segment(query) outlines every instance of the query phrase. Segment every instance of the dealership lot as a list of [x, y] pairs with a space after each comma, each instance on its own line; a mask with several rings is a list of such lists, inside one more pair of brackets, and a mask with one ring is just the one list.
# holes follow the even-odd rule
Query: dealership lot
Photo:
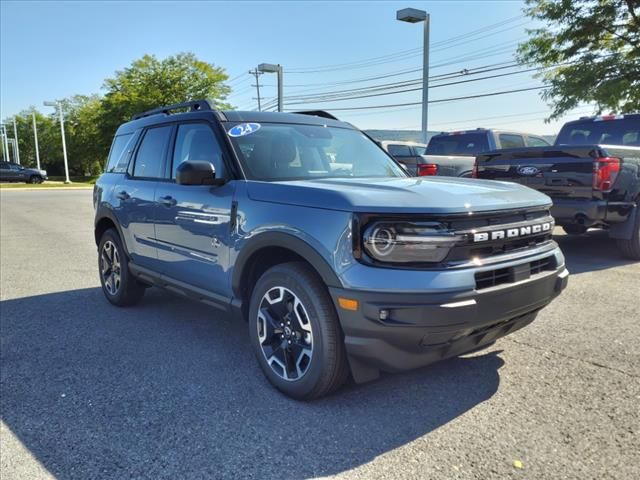
[[141, 305], [126, 310], [109, 306], [99, 289], [90, 190], [4, 191], [0, 191], [1, 332], [1, 478], [306, 478], [330, 476], [358, 478], [634, 478], [640, 465], [640, 309], [640, 264], [623, 259], [611, 241], [596, 233], [580, 239], [557, 234], [572, 273], [568, 289], [527, 328], [476, 354], [364, 385], [350, 385], [330, 397], [307, 404], [288, 399], [272, 388], [260, 372], [247, 341], [246, 325], [221, 316], [215, 310], [179, 299], [157, 289], [150, 290]]

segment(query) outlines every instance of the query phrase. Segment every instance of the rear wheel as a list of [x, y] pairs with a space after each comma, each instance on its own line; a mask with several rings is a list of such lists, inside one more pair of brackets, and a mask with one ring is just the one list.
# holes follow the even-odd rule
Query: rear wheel
[[305, 263], [292, 262], [275, 266], [262, 275], [253, 291], [250, 302], [250, 313], [249, 324], [251, 341], [261, 368], [271, 383], [285, 394], [298, 399], [311, 399], [323, 396], [339, 388], [348, 377], [348, 366], [340, 328], [333, 303], [323, 282]]
[[640, 260], [640, 207], [636, 207], [633, 229], [633, 233], [631, 239], [618, 239], [617, 242], [619, 248], [626, 257], [635, 260]]
[[98, 259], [100, 279], [103, 292], [108, 301], [117, 306], [126, 306], [135, 304], [143, 297], [145, 289], [130, 273], [128, 267], [128, 260], [118, 234], [114, 229], [109, 229], [102, 235], [99, 246], [99, 255]]

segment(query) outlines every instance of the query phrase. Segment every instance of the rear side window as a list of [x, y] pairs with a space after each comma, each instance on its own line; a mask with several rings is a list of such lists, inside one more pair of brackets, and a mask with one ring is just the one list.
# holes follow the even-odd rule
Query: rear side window
[[395, 157], [407, 157], [412, 155], [411, 151], [409, 146], [406, 145], [390, 144], [387, 146], [389, 154]]
[[507, 134], [499, 134], [499, 138], [500, 144], [502, 149], [515, 148], [520, 148], [525, 147], [524, 139], [521, 135]]
[[130, 134], [119, 135], [114, 138], [111, 148], [107, 163], [106, 172], [113, 173], [124, 173], [127, 167], [130, 153], [133, 147], [132, 143], [134, 135], [133, 133], [128, 133]]
[[528, 139], [528, 146], [535, 147], [543, 147], [551, 145], [548, 142], [541, 138], [537, 137], [533, 137], [529, 136]]
[[460, 134], [439, 135], [432, 137], [425, 152], [429, 155], [466, 155], [471, 156], [489, 150], [488, 139], [486, 133], [464, 133]]
[[219, 144], [212, 130], [205, 124], [200, 124], [195, 123], [179, 125], [178, 129], [173, 156], [172, 177], [175, 180], [177, 168], [182, 162], [192, 160], [207, 161], [213, 164], [216, 170], [216, 177], [221, 179], [224, 175], [222, 156], [222, 152]]
[[622, 119], [599, 121], [589, 120], [573, 122], [564, 126], [561, 130], [556, 141], [557, 145], [603, 144], [640, 146], [640, 118], [624, 118]]
[[164, 173], [163, 168], [165, 155], [171, 132], [171, 126], [162, 126], [148, 129], [145, 133], [136, 156], [133, 173], [133, 177], [156, 178], [164, 178]]

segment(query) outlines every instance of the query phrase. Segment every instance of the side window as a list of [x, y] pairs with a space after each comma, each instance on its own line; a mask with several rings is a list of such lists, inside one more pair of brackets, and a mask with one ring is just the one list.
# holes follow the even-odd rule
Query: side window
[[217, 178], [223, 178], [225, 173], [222, 157], [222, 151], [214, 133], [208, 125], [196, 123], [179, 125], [177, 133], [173, 155], [172, 174], [171, 178], [175, 179], [177, 168], [182, 162], [190, 160], [208, 161], [214, 165]]
[[124, 173], [126, 170], [131, 149], [133, 147], [132, 142], [134, 135], [132, 133], [116, 136], [113, 141], [106, 168], [106, 172], [113, 173]]
[[164, 178], [163, 163], [171, 131], [172, 126], [162, 126], [148, 129], [145, 133], [140, 146], [137, 152], [133, 172], [133, 177], [156, 178]]
[[525, 147], [524, 140], [521, 135], [507, 134], [499, 134], [499, 137], [501, 148], [505, 149], [510, 148], [518, 148]]
[[549, 146], [549, 143], [543, 139], [542, 138], [529, 136], [528, 139], [528, 145], [532, 147], [544, 147]]
[[411, 150], [409, 146], [406, 145], [390, 144], [388, 146], [388, 153], [395, 157], [407, 157], [412, 156]]

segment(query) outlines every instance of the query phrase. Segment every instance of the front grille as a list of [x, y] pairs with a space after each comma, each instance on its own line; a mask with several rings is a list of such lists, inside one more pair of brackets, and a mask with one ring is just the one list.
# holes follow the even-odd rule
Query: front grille
[[475, 274], [476, 289], [479, 290], [528, 279], [532, 276], [539, 274], [545, 271], [552, 271], [556, 269], [556, 264], [554, 255], [527, 263], [511, 267], [479, 272]]

